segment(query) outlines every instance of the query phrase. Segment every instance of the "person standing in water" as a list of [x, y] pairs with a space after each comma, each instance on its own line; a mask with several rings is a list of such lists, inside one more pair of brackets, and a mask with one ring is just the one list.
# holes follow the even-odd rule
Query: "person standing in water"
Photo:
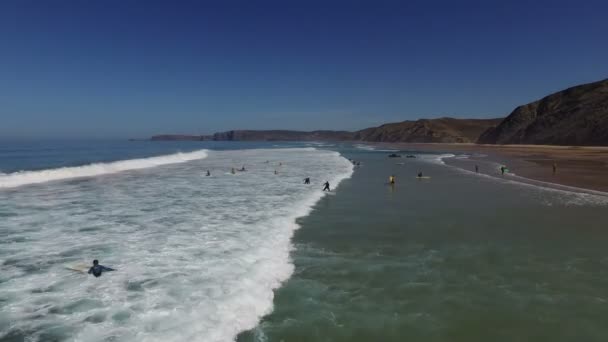
[[304, 180], [304, 184], [310, 184], [310, 178], [308, 177], [307, 176]]
[[107, 267], [104, 266], [99, 264], [98, 260], [93, 260], [93, 266], [89, 269], [88, 274], [92, 274], [96, 277], [100, 277], [104, 271], [114, 271], [114, 269]]
[[422, 178], [423, 177], [423, 173], [421, 172], [419, 172], [417, 176], [418, 178]]
[[236, 174], [236, 172], [234, 168], [232, 168], [231, 171], [232, 174]]
[[278, 175], [278, 172], [275, 168], [274, 173], [276, 175]]
[[478, 173], [479, 173], [479, 169], [478, 165], [475, 165], [475, 172]]
[[327, 180], [324, 184], [323, 192], [324, 191], [329, 191], [327, 192], [331, 191], [330, 189], [330, 185], [328, 181]]
[[553, 175], [556, 175], [557, 167], [557, 165], [554, 161], [552, 167]]
[[392, 185], [396, 184], [395, 183], [395, 177], [396, 176], [392, 175], [389, 177], [389, 183]]
[[504, 175], [505, 173], [506, 167], [505, 166], [501, 166], [500, 171], [501, 169], [501, 174]]
[[211, 176], [211, 174], [209, 170], [207, 170], [206, 176]]

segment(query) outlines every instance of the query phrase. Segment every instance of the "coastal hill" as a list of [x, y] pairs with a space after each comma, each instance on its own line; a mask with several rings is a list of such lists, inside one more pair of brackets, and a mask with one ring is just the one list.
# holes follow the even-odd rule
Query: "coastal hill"
[[397, 123], [391, 123], [354, 132], [342, 131], [313, 131], [309, 132], [282, 130], [235, 130], [200, 136], [184, 135], [161, 135], [153, 136], [150, 140], [203, 140], [226, 141], [362, 141], [385, 142], [441, 142], [445, 143], [458, 142], [475, 142], [481, 133], [499, 124], [502, 119], [466, 119], [440, 118], [438, 119], [423, 119], [415, 121], [405, 121]]
[[517, 107], [506, 119], [460, 119], [450, 118], [424, 119], [391, 123], [354, 132], [340, 131], [315, 131], [309, 132], [282, 130], [234, 130], [206, 136], [171, 135], [160, 135], [150, 138], [154, 140], [206, 140], [229, 141], [348, 141], [438, 143], [467, 143], [476, 142], [482, 144], [532, 144], [555, 145], [608, 146], [608, 79], [597, 82], [576, 86], [550, 95], [540, 100]]
[[608, 79], [597, 82], [576, 86], [550, 95], [542, 99], [516, 108], [501, 124], [494, 128], [490, 128], [480, 136], [478, 142], [486, 144], [526, 144], [608, 146]]
[[475, 142], [483, 132], [500, 124], [503, 118], [491, 119], [456, 119], [447, 117], [436, 119], [422, 119], [415, 121], [405, 121], [398, 123], [391, 123], [376, 127], [364, 129], [355, 133], [354, 140], [370, 141], [377, 142], [403, 142], [426, 143], [466, 143]]

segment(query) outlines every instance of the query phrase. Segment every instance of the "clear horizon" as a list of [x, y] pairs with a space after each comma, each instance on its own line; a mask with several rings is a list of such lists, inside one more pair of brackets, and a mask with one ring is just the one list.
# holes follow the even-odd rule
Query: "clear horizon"
[[157, 134], [206, 134], [234, 129], [357, 130], [385, 123], [436, 117], [479, 118], [505, 117], [516, 107], [572, 86], [608, 78], [608, 45], [603, 43], [608, 30], [608, 4], [598, 1], [572, 2], [561, 1], [526, 3], [519, 1], [497, 4], [482, 2], [425, 2], [403, 3], [395, 1], [293, 3], [264, 1], [253, 4], [243, 1], [220, 3], [151, 1], [143, 3], [114, 1], [99, 2], [63, 1], [0, 2], [0, 26], [3, 37], [0, 59], [0, 138], [143, 138]]

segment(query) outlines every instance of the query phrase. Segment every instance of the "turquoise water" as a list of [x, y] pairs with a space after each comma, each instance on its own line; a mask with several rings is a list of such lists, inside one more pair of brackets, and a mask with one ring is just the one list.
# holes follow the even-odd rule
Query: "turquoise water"
[[[122, 142], [1, 142], [0, 155], [0, 341], [352, 341], [608, 341], [608, 209], [608, 196], [540, 186], [513, 176], [500, 177], [461, 170], [446, 156], [416, 153], [417, 159], [388, 159], [388, 152], [368, 147], [320, 143]], [[67, 266], [95, 259], [119, 270], [96, 278], [68, 270]], [[331, 181], [333, 192], [321, 193], [321, 183]], [[245, 165], [248, 171], [231, 174], [231, 169]], [[387, 185], [390, 174], [397, 176], [396, 186]], [[304, 177], [311, 177], [311, 186], [302, 185]], [[354, 168], [345, 158], [362, 162]], [[417, 180], [418, 171], [431, 179]]]
[[[336, 195], [323, 198], [308, 217], [299, 220], [302, 227], [294, 236], [295, 251], [291, 252], [296, 272], [276, 293], [274, 311], [256, 328], [239, 336], [239, 341], [608, 341], [608, 214], [605, 197], [550, 190], [491, 177], [480, 176], [438, 163], [432, 156], [419, 156], [427, 159], [388, 159], [385, 152], [363, 152], [349, 151], [344, 154], [363, 163], [350, 179], [344, 181]], [[396, 175], [397, 183], [394, 188], [385, 184], [390, 174]], [[418, 180], [413, 177], [421, 170], [431, 180]]]

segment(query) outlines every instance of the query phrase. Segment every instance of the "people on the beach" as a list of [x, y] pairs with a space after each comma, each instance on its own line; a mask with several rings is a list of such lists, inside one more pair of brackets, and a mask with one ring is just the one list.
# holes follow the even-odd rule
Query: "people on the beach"
[[206, 175], [207, 176], [211, 176], [211, 174], [209, 170], [207, 170]]
[[310, 184], [310, 178], [308, 177], [307, 176], [304, 180], [304, 184]]
[[393, 175], [392, 174], [389, 178], [389, 184], [394, 185], [395, 183], [395, 176]]
[[104, 271], [114, 271], [114, 269], [104, 266], [99, 264], [98, 260], [93, 260], [93, 266], [89, 269], [88, 274], [92, 274], [96, 277], [100, 277]]
[[479, 173], [479, 169], [478, 165], [475, 165], [475, 172], [478, 173]]
[[327, 180], [324, 184], [323, 192], [324, 191], [331, 191], [330, 189], [330, 185], [328, 181]]
[[556, 174], [557, 166], [557, 165], [554, 161], [552, 166], [553, 174], [554, 175]]
[[502, 176], [503, 174], [504, 176], [505, 170], [506, 172], [506, 167], [505, 166], [501, 166], [500, 168]]

